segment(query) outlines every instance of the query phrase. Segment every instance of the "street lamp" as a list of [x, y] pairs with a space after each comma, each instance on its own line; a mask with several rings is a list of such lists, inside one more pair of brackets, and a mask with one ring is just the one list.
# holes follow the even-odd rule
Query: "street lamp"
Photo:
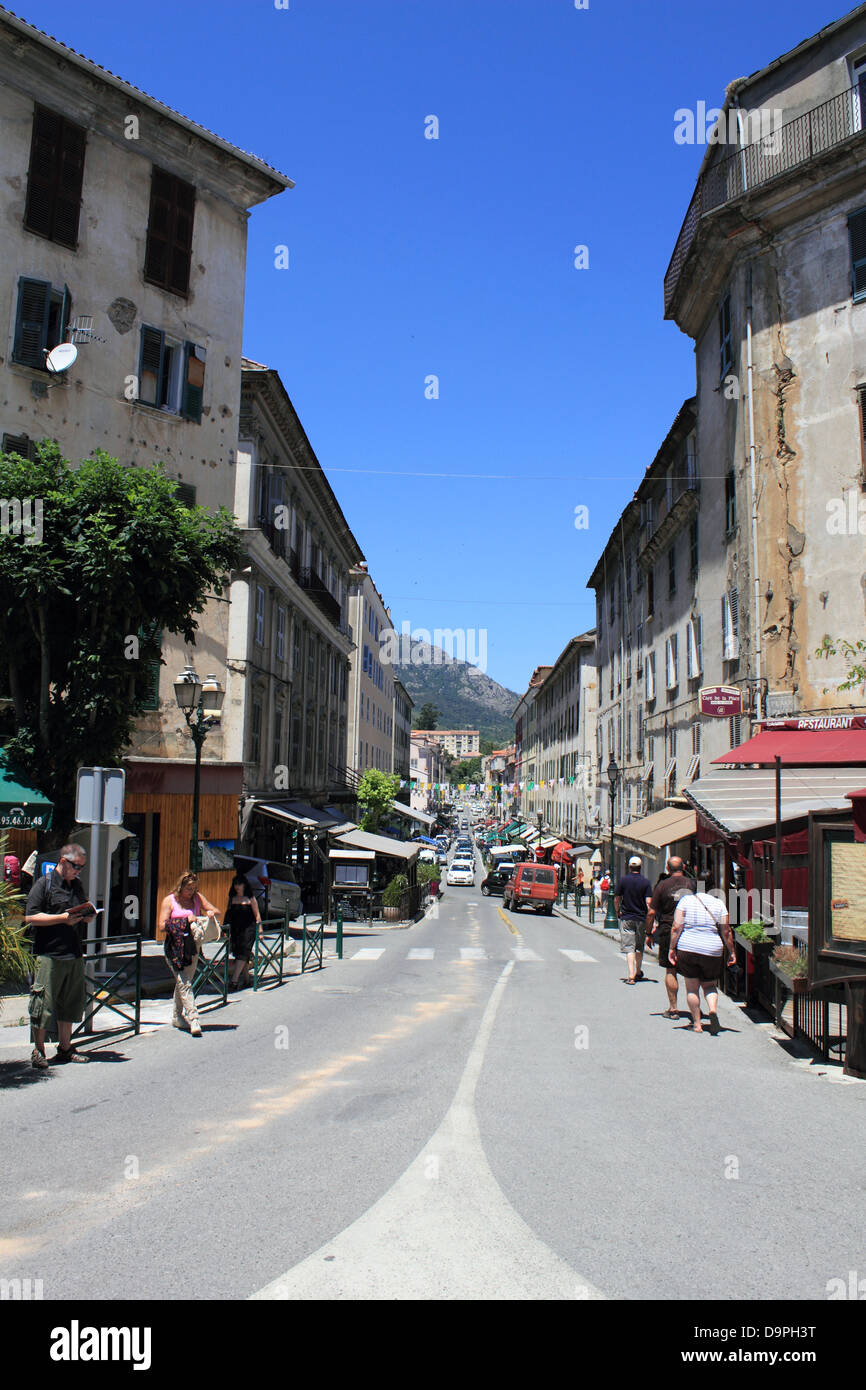
[[605, 929], [614, 929], [618, 926], [615, 908], [614, 855], [614, 837], [615, 803], [616, 790], [619, 777], [619, 768], [612, 754], [607, 769], [610, 791], [610, 879], [607, 908], [604, 925]]
[[200, 868], [199, 828], [200, 777], [201, 751], [209, 729], [219, 722], [225, 693], [216, 677], [211, 674], [201, 683], [193, 667], [189, 666], [177, 676], [174, 688], [177, 703], [184, 716], [195, 746], [195, 763], [192, 822], [192, 834], [190, 843], [189, 870], [197, 873]]

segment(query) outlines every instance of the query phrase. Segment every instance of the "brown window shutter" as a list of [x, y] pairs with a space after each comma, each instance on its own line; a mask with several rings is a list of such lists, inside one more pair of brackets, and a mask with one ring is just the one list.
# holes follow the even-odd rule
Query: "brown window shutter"
[[34, 113], [25, 220], [27, 229], [72, 248], [77, 245], [83, 178], [86, 135], [84, 129], [52, 111], [37, 106]]
[[145, 278], [171, 292], [183, 295], [188, 294], [192, 246], [195, 200], [195, 190], [192, 185], [154, 166], [152, 175], [151, 196], [145, 263]]

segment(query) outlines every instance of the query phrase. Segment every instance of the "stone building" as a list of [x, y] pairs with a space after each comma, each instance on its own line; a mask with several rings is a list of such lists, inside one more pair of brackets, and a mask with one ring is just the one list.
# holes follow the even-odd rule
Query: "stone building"
[[348, 763], [359, 778], [368, 768], [393, 773], [394, 740], [395, 678], [392, 665], [383, 651], [382, 636], [392, 631], [390, 612], [367, 570], [366, 562], [359, 562], [349, 573], [349, 617], [355, 649], [351, 657], [348, 717]]

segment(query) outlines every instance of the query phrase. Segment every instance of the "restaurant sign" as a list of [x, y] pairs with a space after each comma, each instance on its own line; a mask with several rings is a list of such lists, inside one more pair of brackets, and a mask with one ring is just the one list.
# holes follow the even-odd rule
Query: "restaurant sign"
[[734, 716], [742, 714], [742, 692], [735, 687], [715, 686], [702, 688], [699, 693], [700, 711], [702, 715], [721, 718]]
[[854, 715], [808, 716], [785, 719], [767, 719], [761, 722], [761, 728], [770, 730], [805, 731], [831, 731], [862, 730], [866, 729], [866, 716]]

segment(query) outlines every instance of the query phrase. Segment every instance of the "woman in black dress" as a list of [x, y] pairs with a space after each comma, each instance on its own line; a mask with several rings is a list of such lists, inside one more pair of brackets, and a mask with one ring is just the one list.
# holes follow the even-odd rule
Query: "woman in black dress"
[[242, 875], [237, 874], [232, 882], [224, 923], [231, 929], [231, 949], [234, 960], [231, 988], [235, 990], [240, 987], [241, 977], [245, 975], [244, 984], [250, 984], [249, 963], [254, 949], [256, 926], [261, 920], [257, 901], [249, 883]]

